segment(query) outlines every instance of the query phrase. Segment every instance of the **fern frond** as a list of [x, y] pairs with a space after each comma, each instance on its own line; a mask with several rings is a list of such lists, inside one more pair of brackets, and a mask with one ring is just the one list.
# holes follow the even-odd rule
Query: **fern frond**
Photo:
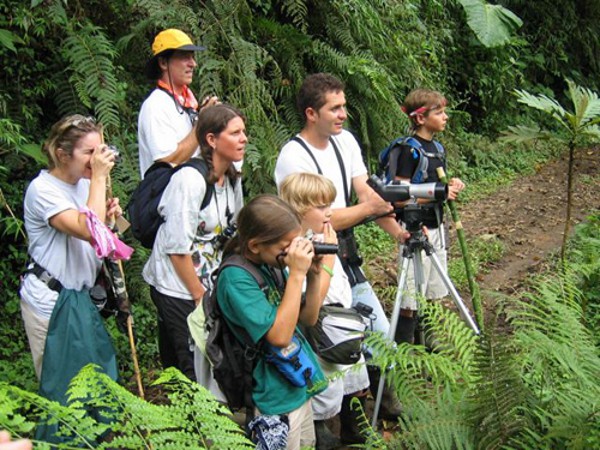
[[119, 113], [119, 107], [120, 101], [116, 76], [116, 70], [113, 61], [116, 56], [116, 51], [113, 45], [106, 37], [100, 28], [86, 22], [80, 27], [67, 29], [67, 36], [61, 49], [63, 57], [69, 63], [68, 69], [71, 73], [70, 79], [81, 102], [89, 109], [93, 109], [97, 118], [109, 129], [117, 130], [120, 124]]
[[308, 10], [308, 6], [304, 0], [282, 0], [281, 5], [282, 11], [288, 16], [295, 27], [303, 31], [303, 32], [307, 30], [308, 25], [307, 20]]
[[494, 327], [489, 327], [482, 338], [474, 360], [474, 376], [476, 380], [470, 393], [471, 406], [470, 417], [471, 422], [476, 426], [478, 448], [499, 448], [506, 443], [527, 425], [527, 417], [523, 417], [521, 410], [530, 402], [529, 393], [522, 381], [520, 370], [520, 353], [512, 342], [504, 333], [500, 334]]

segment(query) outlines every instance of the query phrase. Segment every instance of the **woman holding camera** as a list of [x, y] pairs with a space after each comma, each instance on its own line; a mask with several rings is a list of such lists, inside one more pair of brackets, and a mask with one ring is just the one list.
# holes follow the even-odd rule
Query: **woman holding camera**
[[103, 142], [102, 126], [90, 117], [71, 115], [54, 124], [42, 150], [48, 156], [49, 168], [41, 171], [28, 187], [24, 199], [24, 220], [29, 242], [28, 249], [30, 263], [24, 277], [20, 291], [22, 314], [42, 395], [54, 400], [63, 401], [68, 384], [73, 376], [87, 363], [99, 364], [114, 379], [118, 378], [115, 352], [97, 309], [90, 299], [89, 291], [94, 285], [102, 263], [91, 244], [92, 236], [86, 223], [87, 216], [85, 210], [94, 214], [102, 221], [121, 214], [118, 199], [106, 199], [107, 181], [116, 157]]
[[[241, 113], [230, 105], [220, 104], [203, 109], [199, 114], [196, 129], [196, 136], [200, 145], [202, 158], [207, 162], [210, 172], [206, 180], [194, 167], [185, 167], [175, 172], [164, 192], [158, 209], [164, 221], [158, 231], [151, 256], [144, 269], [143, 276], [150, 286], [150, 295], [158, 311], [159, 349], [163, 367], [176, 367], [191, 379], [198, 381], [215, 392], [208, 367], [199, 355], [196, 374], [187, 317], [200, 303], [206, 288], [210, 286], [210, 276], [220, 265], [223, 243], [232, 232], [237, 214], [243, 205], [241, 181], [232, 163], [242, 160], [247, 142], [244, 119]], [[214, 184], [214, 193], [206, 208], [201, 208], [209, 184]]]

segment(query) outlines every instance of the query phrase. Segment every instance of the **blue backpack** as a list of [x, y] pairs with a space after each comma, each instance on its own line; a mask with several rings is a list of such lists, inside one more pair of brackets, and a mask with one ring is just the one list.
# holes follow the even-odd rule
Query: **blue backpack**
[[205, 178], [207, 188], [200, 209], [204, 209], [210, 203], [214, 190], [214, 185], [208, 182], [209, 167], [202, 158], [192, 158], [185, 163], [174, 167], [166, 162], [155, 162], [145, 173], [144, 178], [132, 194], [127, 207], [128, 217], [131, 224], [131, 229], [134, 236], [145, 248], [152, 249], [159, 227], [165, 221], [157, 210], [164, 191], [174, 173], [184, 167], [193, 167]]
[[414, 159], [419, 161], [411, 179], [411, 183], [422, 183], [426, 181], [428, 177], [427, 171], [429, 162], [428, 158], [434, 157], [445, 161], [445, 150], [441, 143], [435, 140], [433, 142], [437, 150], [436, 154], [425, 152], [422, 145], [419, 140], [411, 136], [402, 136], [394, 140], [390, 145], [380, 152], [379, 157], [379, 162], [381, 177], [387, 183], [393, 181], [396, 175], [398, 166], [398, 160], [402, 146], [406, 146], [410, 147]]

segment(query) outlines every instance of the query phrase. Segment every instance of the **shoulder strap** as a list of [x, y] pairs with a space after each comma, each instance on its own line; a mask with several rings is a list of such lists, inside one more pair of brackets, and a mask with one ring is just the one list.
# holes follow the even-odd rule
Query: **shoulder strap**
[[351, 206], [350, 197], [350, 192], [346, 175], [345, 166], [340, 152], [332, 136], [329, 139], [334, 149], [338, 162], [341, 172], [343, 184], [346, 206]]
[[323, 173], [315, 157], [312, 152], [309, 148], [304, 140], [298, 136], [293, 136], [292, 140], [300, 144], [305, 150], [309, 155], [313, 161], [317, 169], [319, 175], [323, 175]]
[[445, 150], [443, 146], [439, 141], [435, 140], [433, 140], [433, 142], [437, 150], [437, 156], [444, 164], [446, 159]]
[[201, 210], [207, 207], [211, 201], [215, 190], [213, 182], [209, 184], [208, 177], [210, 170], [206, 161], [202, 158], [197, 157], [193, 157], [186, 162], [176, 167], [175, 171], [179, 170], [184, 167], [192, 167], [199, 171], [204, 178], [206, 183], [206, 190], [204, 198], [201, 205]]
[[262, 291], [268, 286], [260, 269], [260, 268], [255, 265], [242, 256], [238, 254], [233, 254], [225, 259], [221, 264], [219, 268], [219, 272], [227, 267], [238, 267], [243, 269], [250, 273], [257, 283]]
[[[263, 274], [260, 268], [239, 254], [233, 254], [225, 259], [221, 264], [219, 268], [219, 272], [226, 267], [232, 266], [235, 267], [239, 267], [249, 272], [257, 283], [262, 291], [266, 293], [269, 288], [269, 285], [265, 279]], [[274, 268], [269, 268], [269, 271], [275, 282], [275, 287], [283, 296], [283, 291], [285, 287], [286, 278], [282, 270]]]
[[[340, 167], [342, 178], [344, 190], [345, 201], [347, 206], [350, 206], [350, 193], [347, 180], [345, 168], [341, 154], [333, 138], [331, 136], [329, 140], [333, 147]], [[298, 136], [294, 136], [292, 140], [300, 144], [306, 151], [309, 155], [313, 161], [317, 169], [319, 175], [323, 175], [321, 168], [316, 159], [314, 155], [306, 143], [302, 138]]]

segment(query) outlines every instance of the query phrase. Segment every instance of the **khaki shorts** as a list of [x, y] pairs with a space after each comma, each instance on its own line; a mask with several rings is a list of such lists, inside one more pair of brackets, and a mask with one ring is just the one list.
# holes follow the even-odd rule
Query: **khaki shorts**
[[20, 301], [22, 317], [24, 322], [25, 328], [33, 359], [33, 362], [37, 378], [40, 380], [41, 375], [43, 358], [47, 334], [50, 320], [35, 314], [34, 310], [29, 304], [22, 300]]
[[[313, 420], [312, 404], [310, 399], [303, 404], [303, 405], [287, 414], [289, 422], [289, 429], [286, 450], [299, 450], [308, 447], [314, 448], [316, 444], [316, 439]], [[261, 415], [260, 411], [255, 407], [255, 415]]]

